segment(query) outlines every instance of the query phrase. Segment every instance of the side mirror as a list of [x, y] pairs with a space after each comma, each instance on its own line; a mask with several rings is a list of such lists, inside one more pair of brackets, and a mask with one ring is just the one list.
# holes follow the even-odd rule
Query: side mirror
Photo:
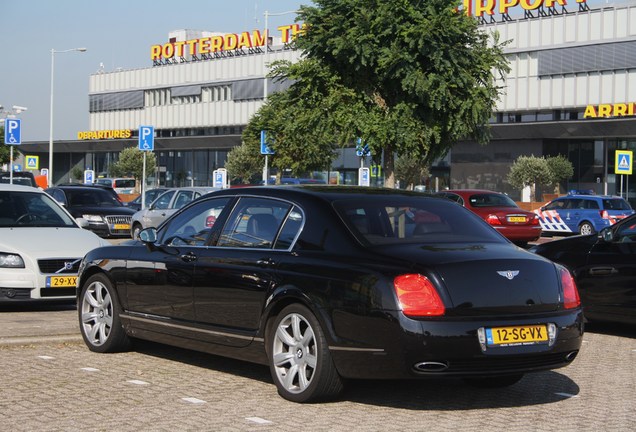
[[154, 244], [157, 240], [157, 231], [155, 227], [149, 227], [139, 232], [139, 240], [147, 244]]
[[600, 233], [599, 234], [599, 238], [606, 242], [612, 242], [614, 239], [613, 230], [609, 227], [605, 227], [607, 228], [602, 229]]
[[82, 217], [77, 217], [76, 220], [79, 226], [84, 229], [88, 229], [89, 227], [89, 223], [86, 219]]

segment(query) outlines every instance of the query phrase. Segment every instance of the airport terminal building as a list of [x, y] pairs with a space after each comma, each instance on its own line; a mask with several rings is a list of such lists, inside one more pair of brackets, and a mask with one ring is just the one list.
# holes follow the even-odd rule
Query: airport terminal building
[[[590, 6], [579, 0], [465, 0], [464, 8], [478, 19], [484, 31], [498, 31], [502, 41], [511, 40], [505, 49], [512, 70], [501, 84], [505, 89], [492, 120], [492, 141], [484, 147], [471, 142], [459, 142], [447, 156], [432, 168], [431, 187], [486, 188], [506, 192], [518, 200], [521, 192], [511, 188], [505, 181], [511, 165], [520, 155], [566, 155], [575, 166], [575, 175], [563, 187], [569, 189], [593, 189], [599, 193], [617, 193], [621, 188], [621, 176], [614, 175], [615, 151], [636, 149], [636, 1]], [[55, 141], [54, 184], [67, 181], [73, 167], [103, 172], [123, 148], [137, 146], [139, 125], [153, 125], [155, 130], [155, 152], [159, 163], [154, 183], [171, 186], [212, 184], [212, 170], [224, 166], [228, 151], [241, 143], [241, 134], [250, 117], [260, 108], [266, 94], [285, 88], [283, 84], [265, 80], [267, 65], [276, 60], [296, 61], [302, 55], [287, 44], [302, 27], [294, 24], [270, 30], [270, 38], [258, 30], [228, 34], [183, 30], [170, 33], [168, 40], [149, 47], [149, 67], [141, 69], [97, 72], [89, 77], [89, 103], [90, 131], [78, 131], [76, 141]], [[331, 180], [346, 184], [356, 184], [360, 160], [352, 149], [344, 149], [332, 167]], [[24, 152], [37, 155], [44, 161], [48, 155], [48, 141], [23, 144]]]

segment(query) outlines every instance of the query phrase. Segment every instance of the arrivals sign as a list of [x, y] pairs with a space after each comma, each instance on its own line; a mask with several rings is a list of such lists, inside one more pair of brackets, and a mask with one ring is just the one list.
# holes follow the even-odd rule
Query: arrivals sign
[[584, 118], [602, 118], [632, 116], [636, 115], [636, 103], [630, 103], [603, 104], [597, 105], [588, 105], [585, 110], [584, 114]]

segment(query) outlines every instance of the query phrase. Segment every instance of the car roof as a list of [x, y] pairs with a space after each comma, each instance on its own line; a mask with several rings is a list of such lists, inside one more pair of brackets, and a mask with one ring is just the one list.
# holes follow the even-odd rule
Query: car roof
[[38, 192], [38, 193], [42, 192], [40, 189], [29, 186], [13, 184], [5, 183], [0, 183], [0, 190], [20, 191], [21, 192]]
[[624, 199], [620, 196], [612, 195], [601, 195], [579, 194], [571, 194], [573, 195], [568, 195], [556, 198], [557, 199]]
[[443, 193], [447, 192], [461, 194], [483, 194], [488, 193], [493, 194], [506, 195], [502, 193], [490, 190], [480, 189], [448, 189], [450, 190], [445, 190], [439, 191], [439, 193]]

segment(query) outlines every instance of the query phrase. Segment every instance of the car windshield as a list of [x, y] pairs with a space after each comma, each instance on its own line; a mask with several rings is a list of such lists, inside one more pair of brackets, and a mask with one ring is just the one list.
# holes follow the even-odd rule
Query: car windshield
[[66, 189], [65, 191], [69, 207], [111, 207], [115, 206], [120, 207], [122, 205], [111, 192], [98, 188], [85, 188], [80, 189]]
[[482, 194], [474, 194], [469, 197], [469, 201], [472, 207], [518, 207], [516, 203], [512, 199], [507, 196], [503, 194], [490, 194], [484, 193]]
[[45, 227], [78, 227], [73, 219], [50, 197], [46, 194], [42, 193], [36, 193], [12, 191], [0, 191], [0, 228]]
[[476, 215], [448, 200], [436, 198], [422, 197], [387, 197], [380, 202], [374, 199], [367, 199], [335, 201], [333, 205], [340, 216], [355, 235], [364, 243], [376, 245], [415, 243], [480, 243], [505, 242], [506, 240]]
[[605, 210], [630, 210], [632, 209], [628, 202], [621, 198], [614, 198], [610, 199], [603, 199], [603, 206]]
[[[20, 177], [14, 176], [12, 179], [12, 184], [27, 186], [33, 186], [33, 180], [27, 177]], [[3, 176], [4, 177], [0, 177], [0, 183], [4, 183], [9, 184], [11, 181], [10, 177], [6, 176], [7, 177]]]

